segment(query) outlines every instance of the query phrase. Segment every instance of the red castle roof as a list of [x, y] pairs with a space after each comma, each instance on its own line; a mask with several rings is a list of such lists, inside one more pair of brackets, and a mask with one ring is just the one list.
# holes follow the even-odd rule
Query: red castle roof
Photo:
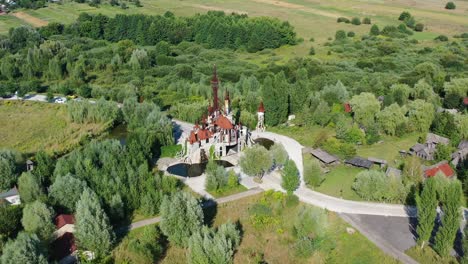
[[75, 222], [74, 216], [72, 215], [65, 214], [61, 214], [56, 217], [55, 222], [56, 228], [59, 229], [64, 226], [68, 224], [74, 224]]
[[437, 166], [429, 169], [424, 172], [424, 175], [427, 177], [432, 177], [436, 175], [439, 172], [443, 173], [446, 177], [451, 177], [455, 174], [453, 170], [449, 165], [448, 163], [444, 163], [442, 164]]
[[223, 129], [233, 129], [233, 126], [230, 120], [224, 116], [222, 115], [220, 116], [219, 116], [215, 123], [217, 126]]
[[262, 101], [261, 100], [258, 110], [259, 113], [264, 113], [265, 111], [264, 105]]

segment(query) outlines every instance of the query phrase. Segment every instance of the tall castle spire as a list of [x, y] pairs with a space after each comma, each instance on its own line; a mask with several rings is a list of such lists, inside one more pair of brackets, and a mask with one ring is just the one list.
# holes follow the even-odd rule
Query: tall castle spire
[[211, 82], [211, 84], [213, 92], [213, 111], [218, 111], [219, 109], [219, 102], [218, 95], [219, 83], [217, 75], [217, 72], [216, 65], [214, 65], [213, 76]]

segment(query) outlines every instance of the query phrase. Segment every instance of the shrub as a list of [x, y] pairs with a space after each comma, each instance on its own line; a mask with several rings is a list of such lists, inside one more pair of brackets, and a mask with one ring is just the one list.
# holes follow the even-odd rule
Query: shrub
[[294, 161], [290, 160], [288, 160], [285, 164], [281, 174], [282, 174], [282, 187], [290, 194], [296, 190], [299, 187], [300, 183], [300, 179], [299, 172]]
[[379, 35], [380, 33], [379, 27], [376, 24], [372, 25], [372, 26], [370, 30], [370, 35], [375, 36]]
[[414, 28], [414, 30], [418, 32], [422, 32], [424, 28], [424, 24], [420, 23], [417, 23]]
[[337, 20], [338, 23], [342, 23], [342, 22], [346, 23], [350, 23], [350, 20], [347, 18], [343, 17], [339, 17]]
[[316, 53], [314, 47], [311, 47], [309, 51], [309, 55], [315, 55]]
[[398, 20], [403, 21], [404, 21], [412, 16], [411, 15], [409, 12], [405, 11], [401, 13], [398, 19]]
[[445, 5], [445, 9], [452, 10], [456, 9], [456, 5], [452, 2], [447, 2], [446, 7]]
[[356, 25], [361, 25], [361, 21], [358, 17], [354, 17], [353, 19], [352, 17], [351, 24]]
[[371, 24], [371, 19], [369, 17], [365, 17], [362, 21], [363, 24]]
[[395, 177], [390, 177], [386, 176], [383, 172], [372, 170], [367, 171], [363, 171], [358, 174], [355, 181], [352, 186], [352, 187], [360, 197], [366, 200], [372, 201], [387, 202], [404, 202], [406, 195], [406, 190], [401, 180]]
[[434, 39], [440, 41], [444, 42], [448, 41], [448, 37], [444, 35], [440, 35]]
[[235, 172], [232, 170], [230, 170], [228, 174], [228, 179], [227, 186], [230, 188], [234, 188], [238, 186], [239, 186], [239, 179]]
[[311, 42], [314, 42], [315, 41], [314, 37], [312, 37], [308, 40]]
[[304, 159], [304, 180], [307, 185], [312, 187], [316, 187], [320, 186], [324, 179], [324, 175], [322, 173], [320, 165], [318, 161], [317, 160], [310, 157], [307, 157], [307, 159]]
[[335, 35], [335, 39], [336, 41], [340, 41], [346, 39], [346, 32], [343, 30], [339, 30], [337, 31], [336, 31]]
[[352, 31], [351, 31], [347, 33], [347, 36], [350, 37], [354, 37], [355, 35], [356, 34]]
[[228, 178], [227, 173], [224, 167], [217, 165], [214, 161], [210, 161], [207, 165], [206, 172], [206, 177], [205, 186], [208, 191], [217, 191], [223, 188], [227, 185], [228, 181]]

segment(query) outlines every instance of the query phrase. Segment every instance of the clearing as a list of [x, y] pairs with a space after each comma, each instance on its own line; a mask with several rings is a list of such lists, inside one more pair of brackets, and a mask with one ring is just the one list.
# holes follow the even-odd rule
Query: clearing
[[30, 15], [24, 12], [16, 12], [12, 13], [12, 15], [19, 19], [20, 19], [29, 24], [35, 27], [40, 27], [45, 26], [49, 23], [48, 22], [36, 17]]
[[79, 145], [82, 140], [93, 137], [102, 133], [106, 129], [104, 124], [77, 124], [70, 122], [65, 105], [25, 101], [20, 101], [0, 100], [0, 119], [3, 123], [0, 127], [0, 148], [14, 149], [28, 155], [36, 152], [42, 149], [50, 153], [64, 153]]

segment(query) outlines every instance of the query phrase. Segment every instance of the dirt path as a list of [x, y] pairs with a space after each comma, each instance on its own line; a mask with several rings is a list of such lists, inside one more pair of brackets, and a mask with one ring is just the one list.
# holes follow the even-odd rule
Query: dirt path
[[191, 6], [193, 7], [202, 9], [210, 11], [222, 11], [228, 14], [232, 13], [243, 14], [248, 14], [248, 12], [246, 11], [237, 10], [231, 9], [227, 9], [214, 6], [210, 6], [197, 4], [192, 4]]
[[45, 26], [49, 23], [46, 21], [35, 17], [23, 12], [15, 12], [11, 14], [18, 18], [35, 27], [40, 27]]
[[252, 0], [252, 1], [260, 3], [272, 5], [283, 8], [291, 9], [295, 9], [303, 11], [310, 13], [327, 17], [336, 19], [336, 18], [340, 17], [340, 15], [333, 13], [313, 8], [304, 6], [302, 5], [290, 3], [282, 1], [274, 0]]

